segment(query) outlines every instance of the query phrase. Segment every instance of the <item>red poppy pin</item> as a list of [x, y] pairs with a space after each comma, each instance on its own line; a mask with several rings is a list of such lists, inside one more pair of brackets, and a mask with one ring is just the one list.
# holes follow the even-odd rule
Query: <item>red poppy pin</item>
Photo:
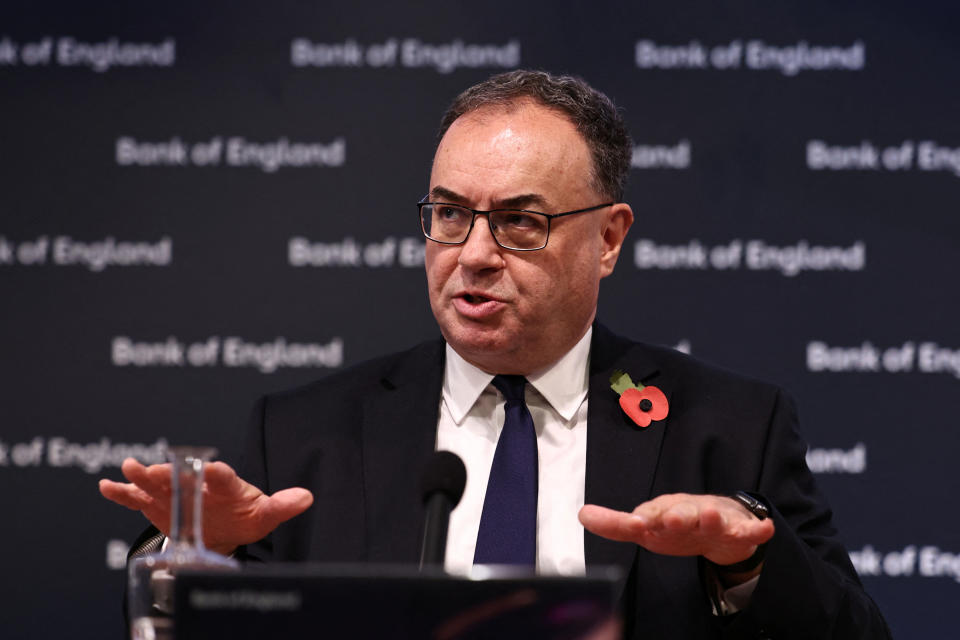
[[644, 428], [650, 425], [651, 421], [664, 419], [668, 415], [669, 409], [667, 397], [658, 387], [647, 385], [635, 384], [628, 373], [616, 370], [610, 378], [611, 388], [620, 395], [619, 403], [624, 412], [640, 427]]

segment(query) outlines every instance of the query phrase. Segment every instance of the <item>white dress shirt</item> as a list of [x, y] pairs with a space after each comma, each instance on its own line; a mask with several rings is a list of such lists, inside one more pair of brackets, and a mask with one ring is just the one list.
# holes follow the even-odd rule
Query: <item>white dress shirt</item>
[[[527, 376], [526, 399], [536, 430], [539, 464], [537, 526], [537, 572], [543, 574], [582, 575], [585, 571], [584, 530], [576, 515], [584, 504], [589, 349], [592, 332], [591, 327], [580, 341], [556, 363], [545, 371]], [[451, 573], [468, 574], [472, 566], [485, 493], [498, 438], [504, 422], [504, 399], [491, 383], [493, 376], [470, 364], [447, 345], [445, 372], [438, 424], [437, 449], [452, 451], [463, 460], [468, 473], [463, 498], [451, 514], [445, 562], [446, 569]]]

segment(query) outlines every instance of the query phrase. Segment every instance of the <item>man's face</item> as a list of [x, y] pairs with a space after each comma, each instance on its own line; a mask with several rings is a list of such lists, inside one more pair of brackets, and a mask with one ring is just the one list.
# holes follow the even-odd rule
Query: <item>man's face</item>
[[[426, 241], [426, 269], [431, 307], [446, 341], [465, 359], [490, 373], [529, 374], [553, 364], [583, 336], [594, 318], [600, 279], [612, 272], [632, 216], [628, 205], [622, 204], [553, 220], [547, 247], [539, 251], [521, 252], [501, 249], [492, 238], [486, 216], [478, 216], [465, 244], [452, 246]], [[595, 206], [605, 201], [591, 186], [591, 156], [584, 140], [565, 116], [526, 100], [510, 109], [487, 107], [458, 118], [444, 135], [436, 153], [430, 181], [430, 200], [454, 203], [481, 210], [513, 208], [555, 213]]]

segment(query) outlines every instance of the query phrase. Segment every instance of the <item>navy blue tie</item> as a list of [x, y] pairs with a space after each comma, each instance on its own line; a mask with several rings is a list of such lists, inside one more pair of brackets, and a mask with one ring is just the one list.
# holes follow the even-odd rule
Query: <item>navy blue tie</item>
[[494, 377], [493, 384], [505, 397], [505, 421], [496, 448], [485, 496], [475, 552], [474, 564], [503, 564], [536, 566], [536, 531], [538, 484], [538, 458], [536, 434], [532, 418], [524, 399], [525, 378], [517, 375], [499, 375]]

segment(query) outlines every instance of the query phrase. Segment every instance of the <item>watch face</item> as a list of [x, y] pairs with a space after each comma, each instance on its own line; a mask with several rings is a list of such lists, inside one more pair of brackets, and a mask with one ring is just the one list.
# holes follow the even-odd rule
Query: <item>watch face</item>
[[769, 515], [769, 509], [757, 499], [743, 491], [739, 491], [731, 497], [739, 502], [758, 518], [762, 520], [767, 518]]

